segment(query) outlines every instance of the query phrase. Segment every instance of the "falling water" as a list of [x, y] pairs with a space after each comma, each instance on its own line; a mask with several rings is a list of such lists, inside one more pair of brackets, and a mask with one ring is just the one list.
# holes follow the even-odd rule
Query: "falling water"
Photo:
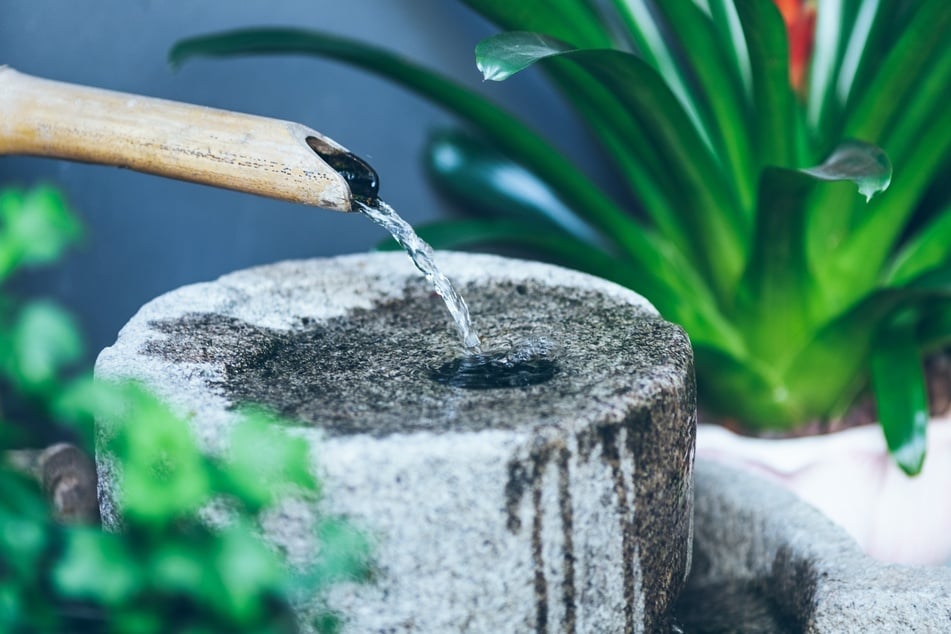
[[416, 266], [434, 287], [436, 292], [444, 301], [462, 338], [466, 351], [471, 354], [481, 353], [480, 339], [473, 327], [467, 305], [448, 279], [439, 269], [435, 262], [433, 248], [418, 236], [409, 223], [399, 216], [393, 208], [377, 197], [366, 201], [356, 199], [352, 202], [354, 207], [390, 233], [393, 237], [407, 252]]

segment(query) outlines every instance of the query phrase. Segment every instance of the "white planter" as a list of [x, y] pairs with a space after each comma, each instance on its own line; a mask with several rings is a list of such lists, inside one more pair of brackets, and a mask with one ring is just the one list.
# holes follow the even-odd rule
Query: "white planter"
[[818, 436], [784, 439], [765, 439], [741, 436], [715, 425], [705, 424], [698, 426], [697, 455], [753, 472], [788, 489], [821, 511], [850, 534], [867, 553], [879, 560], [894, 563], [939, 565], [951, 562], [951, 418], [932, 419], [928, 427], [928, 452], [922, 473], [911, 479], [897, 468], [888, 454], [881, 428], [874, 424]]

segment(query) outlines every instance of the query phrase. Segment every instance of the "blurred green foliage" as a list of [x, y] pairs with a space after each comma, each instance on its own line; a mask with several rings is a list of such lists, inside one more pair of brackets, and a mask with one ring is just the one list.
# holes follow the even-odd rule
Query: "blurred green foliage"
[[[49, 506], [38, 484], [3, 461], [0, 465], [0, 632], [214, 633], [219, 632], [289, 633], [300, 630], [292, 605], [295, 598], [318, 604], [311, 612], [311, 627], [322, 633], [338, 631], [339, 617], [318, 605], [328, 584], [366, 579], [368, 547], [364, 537], [339, 518], [321, 518], [314, 530], [320, 554], [307, 570], [292, 569], [258, 536], [260, 517], [287, 495], [315, 504], [320, 495], [306, 442], [282, 431], [282, 422], [261, 411], [247, 411], [227, 439], [226, 456], [212, 457], [199, 450], [185, 422], [139, 385], [98, 383], [85, 375], [65, 379], [82, 352], [81, 339], [71, 318], [53, 303], [43, 301], [21, 302], [0, 291], [0, 376], [7, 407], [14, 398], [28, 403], [46, 419], [72, 429], [90, 454], [97, 433], [100, 451], [111, 457], [122, 483], [116, 510], [122, 521], [121, 532], [104, 532], [97, 527], [60, 525], [52, 520]], [[55, 188], [39, 187], [30, 190], [0, 189], [0, 284], [19, 268], [52, 263], [80, 233], [79, 224]], [[35, 434], [5, 417], [5, 407], [0, 408], [0, 451], [29, 444]], [[225, 527], [212, 528], [198, 520], [198, 510], [211, 503], [226, 504], [232, 519]]]

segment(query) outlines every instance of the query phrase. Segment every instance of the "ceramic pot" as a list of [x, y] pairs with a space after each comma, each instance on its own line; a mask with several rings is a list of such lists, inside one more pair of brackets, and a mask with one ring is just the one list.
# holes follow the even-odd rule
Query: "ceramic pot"
[[821, 511], [850, 534], [867, 553], [882, 561], [908, 564], [939, 565], [951, 562], [951, 505], [948, 501], [951, 490], [951, 418], [935, 418], [928, 424], [927, 455], [921, 474], [911, 479], [899, 469], [888, 454], [883, 434], [878, 425], [865, 425], [818, 436], [782, 439], [769, 439], [741, 436], [716, 425], [704, 424], [698, 426], [697, 455], [738, 467], [781, 485]]

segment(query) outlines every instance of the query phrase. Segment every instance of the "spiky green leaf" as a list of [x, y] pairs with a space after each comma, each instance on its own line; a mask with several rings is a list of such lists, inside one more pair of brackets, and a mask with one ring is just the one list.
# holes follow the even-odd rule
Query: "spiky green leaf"
[[506, 32], [483, 40], [478, 43], [475, 50], [477, 66], [486, 81], [502, 81], [540, 60], [550, 56], [574, 50], [573, 46], [549, 36], [533, 32]]
[[908, 475], [919, 475], [924, 462], [926, 450], [926, 429], [929, 418], [928, 400], [925, 387], [925, 378], [920, 355], [917, 345], [917, 312], [907, 311], [896, 315], [880, 328], [873, 343], [870, 359], [870, 373], [879, 421], [884, 433], [889, 451], [900, 468]]
[[471, 135], [460, 131], [444, 131], [433, 136], [428, 143], [425, 159], [427, 170], [436, 187], [452, 200], [477, 213], [495, 217], [532, 219], [556, 226], [585, 243], [602, 247], [610, 245], [611, 241], [597, 231], [577, 213], [563, 202], [549, 184], [525, 167], [510, 160], [493, 147]]
[[785, 26], [776, 6], [772, 3], [759, 0], [736, 0], [735, 4], [745, 37], [750, 59], [754, 102], [753, 111], [756, 148], [758, 152], [759, 166], [795, 167], [797, 163], [797, 149], [800, 144], [797, 136], [801, 132], [795, 98], [789, 83], [789, 66], [788, 45]]
[[603, 22], [597, 9], [589, 2], [574, 0], [521, 0], [514, 2], [507, 0], [464, 0], [462, 1], [502, 29], [512, 31], [529, 31], [545, 33], [578, 47], [591, 48], [611, 47], [613, 43], [609, 30]]
[[[726, 296], [734, 285], [745, 257], [745, 235], [748, 230], [734, 194], [724, 182], [721, 170], [695, 131], [679, 102], [654, 69], [635, 56], [621, 51], [572, 49], [565, 51], [544, 50], [536, 62], [557, 57], [570, 60], [611, 90], [641, 125], [649, 147], [663, 159], [671, 173], [677, 174], [679, 193], [684, 203], [679, 216], [669, 218], [670, 224], [679, 223], [679, 230], [689, 236], [690, 252], [699, 261], [699, 268], [709, 275], [715, 288]], [[494, 36], [491, 51], [483, 51], [483, 64], [507, 68], [515, 66], [507, 61], [512, 58], [524, 69], [526, 58], [519, 45], [532, 35], [522, 32], [509, 32]]]
[[930, 269], [943, 265], [951, 259], [951, 206], [937, 213], [931, 221], [908, 239], [893, 259], [884, 277], [884, 282], [891, 286], [900, 286]]

